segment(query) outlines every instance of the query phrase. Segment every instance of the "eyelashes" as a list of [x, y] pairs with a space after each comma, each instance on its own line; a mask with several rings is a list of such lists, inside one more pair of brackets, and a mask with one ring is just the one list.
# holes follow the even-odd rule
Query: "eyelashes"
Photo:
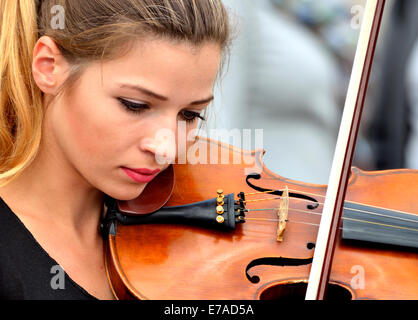
[[[129, 101], [122, 98], [117, 98], [118, 102], [119, 101], [126, 111], [136, 114], [140, 114], [142, 112], [146, 110], [149, 110], [150, 108], [148, 104], [140, 104]], [[201, 115], [200, 113], [188, 110], [182, 110], [181, 113], [181, 117], [187, 122], [193, 122], [199, 119], [206, 122], [206, 118]]]
[[206, 120], [203, 116], [199, 115], [201, 114], [196, 112], [185, 110], [184, 109], [181, 113], [183, 118], [186, 122], [192, 122], [198, 119], [203, 120], [201, 121], [206, 121]]
[[131, 102], [131, 101], [120, 98], [117, 98], [117, 99], [127, 111], [137, 113], [139, 113], [147, 109], [149, 109], [149, 106], [146, 104], [139, 104]]

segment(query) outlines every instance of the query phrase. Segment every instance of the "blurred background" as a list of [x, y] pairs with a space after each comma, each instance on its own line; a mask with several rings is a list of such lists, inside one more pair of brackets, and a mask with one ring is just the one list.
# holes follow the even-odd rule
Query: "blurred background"
[[[215, 92], [215, 102], [206, 128], [240, 129], [251, 129], [254, 142], [254, 129], [263, 129], [264, 162], [269, 169], [284, 177], [311, 183], [327, 184], [347, 89], [359, 34], [362, 12], [367, 0], [224, 0], [234, 18], [237, 30], [227, 70]], [[418, 0], [388, 0], [375, 58], [353, 165], [365, 170], [379, 170], [395, 168], [418, 168], [418, 89], [418, 54]], [[241, 147], [238, 142], [225, 138], [225, 142]]]

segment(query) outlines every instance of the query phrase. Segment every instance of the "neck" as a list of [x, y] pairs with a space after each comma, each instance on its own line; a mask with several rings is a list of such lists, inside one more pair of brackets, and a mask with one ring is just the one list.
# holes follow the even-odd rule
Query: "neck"
[[30, 166], [24, 170], [21, 174], [4, 187], [0, 188], [0, 195], [17, 215], [22, 215], [43, 223], [48, 223], [60, 229], [76, 233], [81, 236], [92, 234], [92, 229], [97, 228], [103, 207], [103, 193], [93, 187], [72, 167], [55, 154], [51, 154], [41, 148], [37, 156]]

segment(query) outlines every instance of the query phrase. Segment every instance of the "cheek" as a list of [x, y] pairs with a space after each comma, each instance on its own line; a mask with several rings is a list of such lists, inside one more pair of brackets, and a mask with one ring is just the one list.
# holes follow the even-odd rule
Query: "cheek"
[[101, 150], [106, 147], [106, 144], [111, 137], [111, 132], [108, 132], [101, 118], [85, 112], [69, 112], [66, 118], [67, 118], [68, 131], [75, 149], [82, 155], [89, 157], [93, 157], [96, 159], [101, 157]]
[[114, 159], [116, 154], [125, 148], [124, 143], [127, 139], [123, 136], [124, 130], [120, 129], [124, 127], [117, 121], [117, 116], [108, 112], [97, 104], [80, 103], [76, 100], [68, 107], [64, 110], [62, 120], [63, 118], [62, 134], [65, 141], [64, 145], [69, 156], [74, 162], [83, 165], [99, 167], [108, 163], [110, 159]]

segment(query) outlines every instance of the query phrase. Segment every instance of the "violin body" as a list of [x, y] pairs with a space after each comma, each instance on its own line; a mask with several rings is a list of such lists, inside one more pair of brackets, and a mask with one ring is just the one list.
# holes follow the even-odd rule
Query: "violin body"
[[[277, 210], [283, 198], [267, 193], [259, 193], [246, 196], [246, 200], [262, 200], [246, 203], [245, 223], [238, 223], [233, 231], [226, 231], [191, 225], [166, 223], [127, 225], [117, 222], [114, 232], [107, 237], [106, 262], [109, 279], [115, 295], [121, 299], [186, 299], [211, 300], [226, 299], [230, 300], [253, 299], [303, 299], [308, 279], [327, 186], [304, 183], [284, 178], [270, 171], [262, 162], [264, 150], [246, 151], [212, 140], [200, 139], [201, 148], [195, 148], [200, 152], [206, 148], [218, 149], [218, 160], [221, 161], [221, 154], [229, 153], [229, 158], [254, 159], [252, 164], [202, 164], [174, 165], [175, 180], [173, 192], [164, 207], [171, 207], [198, 202], [216, 197], [218, 189], [223, 189], [224, 194], [255, 193], [254, 185], [271, 190], [290, 190], [287, 221], [281, 242], [277, 240]], [[418, 299], [418, 256], [417, 249], [389, 244], [374, 244], [368, 241], [344, 240], [340, 229], [326, 299]], [[418, 170], [399, 170], [368, 172], [353, 168], [345, 201], [407, 213], [413, 222], [417, 218]], [[248, 172], [255, 169], [259, 175], [248, 183]], [[396, 230], [412, 233], [412, 240], [415, 235], [413, 228], [403, 226]], [[378, 228], [390, 228], [390, 224], [370, 222]], [[291, 197], [297, 192], [308, 198]], [[384, 242], [385, 233], [379, 231]], [[263, 211], [265, 207], [273, 209]]]

